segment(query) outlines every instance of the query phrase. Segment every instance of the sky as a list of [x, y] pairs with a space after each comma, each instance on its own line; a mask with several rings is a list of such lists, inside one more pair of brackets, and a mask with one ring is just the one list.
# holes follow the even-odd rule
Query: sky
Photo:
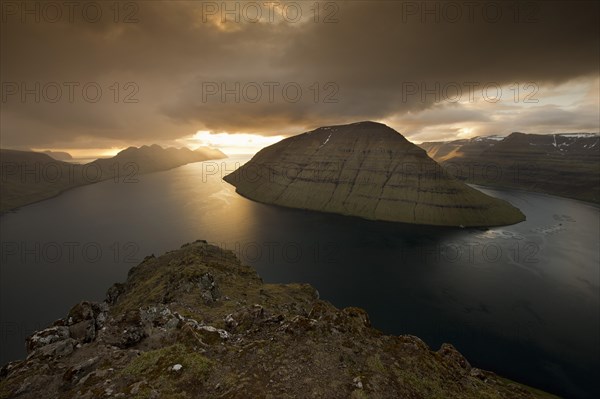
[[39, 2], [3, 1], [1, 5], [0, 72], [1, 81], [0, 142], [1, 148], [66, 150], [77, 156], [112, 155], [124, 147], [154, 143], [165, 146], [216, 146], [228, 153], [251, 153], [280, 139], [322, 126], [372, 120], [388, 124], [414, 142], [448, 140], [493, 134], [506, 135], [516, 131], [531, 133], [599, 132], [600, 12], [597, 1], [542, 2], [402, 1], [256, 1]]

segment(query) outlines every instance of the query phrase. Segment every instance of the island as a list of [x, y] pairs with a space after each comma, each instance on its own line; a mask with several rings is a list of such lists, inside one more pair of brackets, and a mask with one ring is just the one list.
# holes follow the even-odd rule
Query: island
[[103, 397], [136, 399], [149, 398], [179, 399], [190, 398], [321, 398], [325, 399], [370, 398], [556, 398], [549, 394], [506, 379], [473, 366], [450, 344], [444, 344], [434, 352], [420, 338], [411, 335], [387, 336], [371, 326], [368, 314], [360, 308], [350, 307], [341, 310], [320, 298], [316, 289], [306, 284], [265, 284], [253, 269], [240, 263], [234, 253], [199, 240], [158, 257], [151, 255], [130, 270], [126, 282], [112, 285], [102, 302], [81, 302], [51, 326], [30, 336], [26, 343], [28, 355], [25, 360], [8, 363], [0, 369], [0, 398], [22, 399], [53, 398], [93, 399]]
[[4, 149], [0, 149], [0, 214], [27, 205], [53, 197], [69, 189], [106, 180], [124, 183], [136, 182], [140, 174], [150, 173], [170, 169], [194, 162], [225, 158], [227, 156], [218, 149], [203, 147], [193, 150], [186, 148], [163, 148], [157, 145], [138, 147], [129, 147], [111, 158], [99, 159], [83, 165], [61, 161], [51, 157], [52, 154]]
[[515, 224], [526, 219], [518, 209], [507, 202], [487, 195], [446, 173], [425, 151], [409, 141], [396, 131], [384, 124], [368, 121], [344, 125], [324, 127], [285, 139], [261, 150], [248, 162], [223, 179], [235, 186], [238, 193], [255, 201], [288, 207], [348, 215], [374, 220], [443, 226], [494, 226]]

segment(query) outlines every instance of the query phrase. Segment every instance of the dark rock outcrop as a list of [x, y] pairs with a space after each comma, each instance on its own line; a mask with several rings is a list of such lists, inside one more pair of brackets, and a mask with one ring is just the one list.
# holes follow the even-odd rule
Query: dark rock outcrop
[[73, 307], [66, 317], [45, 330], [33, 334], [27, 341], [28, 359], [4, 365], [0, 373], [0, 397], [13, 399], [42, 398], [72, 398], [85, 399], [109, 397], [120, 398], [365, 398], [530, 398], [550, 396], [475, 368], [451, 345], [445, 345], [436, 353], [415, 336], [387, 336], [372, 328], [367, 313], [357, 308], [338, 309], [319, 298], [316, 290], [309, 285], [295, 284], [264, 284], [254, 270], [241, 264], [232, 252], [198, 241], [156, 258], [149, 257], [132, 269], [125, 283], [120, 286], [118, 296], [111, 290], [106, 303], [83, 302]]

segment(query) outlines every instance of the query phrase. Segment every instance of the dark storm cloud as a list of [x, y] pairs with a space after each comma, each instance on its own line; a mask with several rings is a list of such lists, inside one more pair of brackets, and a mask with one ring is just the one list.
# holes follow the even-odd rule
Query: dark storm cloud
[[[28, 20], [23, 24], [18, 11], [3, 9], [1, 74], [4, 93], [11, 82], [28, 88], [53, 82], [78, 82], [74, 101], [68, 102], [64, 91], [59, 102], [20, 100], [20, 92], [2, 101], [2, 146], [60, 146], [85, 136], [92, 146], [102, 142], [146, 142], [175, 139], [202, 130], [275, 134], [327, 124], [367, 119], [403, 119], [412, 127], [414, 114], [432, 107], [437, 102], [434, 95], [420, 96], [424, 89], [462, 86], [467, 82], [507, 84], [514, 82], [535, 82], [539, 87], [565, 82], [578, 77], [598, 75], [598, 4], [594, 2], [524, 2], [516, 10], [513, 2], [480, 3], [456, 2], [449, 9], [446, 2], [405, 2], [365, 1], [339, 2], [334, 9], [323, 2], [318, 24], [313, 20], [312, 2], [299, 3], [304, 17], [298, 22], [275, 17], [274, 21], [249, 22], [248, 14], [241, 16], [241, 21], [218, 24], [218, 18], [204, 19], [207, 2], [139, 2], [135, 23], [123, 23], [124, 9], [116, 24], [105, 2], [101, 20], [91, 24], [76, 13], [73, 23], [65, 18], [56, 23]], [[426, 116], [433, 123], [480, 120], [486, 117], [448, 105], [439, 116]], [[91, 103], [79, 89], [93, 82], [102, 88], [102, 99]], [[242, 10], [246, 3], [228, 2], [230, 7]], [[462, 15], [453, 22], [457, 9]], [[327, 16], [332, 17], [330, 23], [322, 23]], [[223, 89], [236, 92], [223, 95]]]

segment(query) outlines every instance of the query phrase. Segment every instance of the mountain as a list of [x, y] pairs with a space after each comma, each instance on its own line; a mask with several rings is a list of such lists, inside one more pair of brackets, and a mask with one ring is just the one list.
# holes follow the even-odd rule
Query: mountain
[[550, 134], [546, 135], [528, 134], [516, 132], [504, 138], [496, 136], [484, 137], [446, 142], [427, 142], [420, 145], [431, 157], [437, 161], [452, 175], [466, 182], [490, 186], [520, 189], [545, 193], [592, 202], [600, 203], [600, 135], [589, 133]]
[[22, 206], [55, 196], [68, 189], [83, 184], [79, 174], [70, 173], [79, 166], [65, 162], [59, 161], [43, 153], [24, 151], [0, 149], [0, 213]]
[[131, 164], [136, 166], [130, 169], [140, 173], [148, 173], [171, 169], [185, 164], [213, 159], [219, 159], [227, 157], [222, 152], [216, 149], [206, 148], [201, 148], [194, 151], [184, 147], [180, 149], [174, 148], [163, 148], [157, 144], [149, 146], [135, 147], [130, 147], [121, 151], [113, 157], [108, 159], [99, 159], [91, 163], [97, 165], [109, 174], [118, 167], [122, 169]]
[[67, 152], [46, 150], [42, 152], [56, 160], [63, 161], [68, 161], [73, 159], [71, 155]]
[[495, 145], [505, 138], [500, 136], [487, 136], [483, 137], [477, 137], [470, 139], [463, 139], [446, 142], [426, 142], [419, 145], [422, 148], [426, 150], [429, 156], [438, 162], [442, 162], [448, 159], [476, 154], [480, 153]]
[[223, 179], [236, 187], [236, 191], [247, 198], [266, 203], [296, 208], [336, 213], [376, 220], [422, 224], [452, 226], [488, 226], [513, 224], [525, 220], [524, 215], [517, 209], [506, 202], [486, 195], [443, 173], [438, 164], [428, 156], [424, 150], [411, 143], [400, 134], [386, 125], [373, 122], [361, 122], [353, 124], [323, 127], [283, 140], [260, 151], [247, 163]]
[[432, 351], [419, 338], [409, 335], [393, 336], [385, 335], [371, 327], [368, 314], [362, 309], [351, 307], [340, 310], [318, 298], [318, 291], [306, 284], [265, 284], [252, 268], [242, 265], [233, 253], [208, 244], [204, 241], [197, 241], [158, 257], [152, 255], [130, 270], [126, 282], [112, 285], [103, 302], [81, 302], [51, 326], [30, 336], [26, 344], [28, 355], [25, 360], [9, 363], [0, 369], [0, 397], [13, 399], [62, 398], [94, 399], [102, 397], [127, 398], [327, 398], [505, 398], [518, 399], [555, 397], [474, 367], [450, 344], [443, 344], [438, 351]]
[[105, 180], [112, 179], [119, 182], [133, 181], [138, 174], [149, 173], [174, 168], [189, 163], [223, 158], [227, 157], [220, 150], [209, 148], [200, 148], [196, 150], [169, 148], [164, 149], [156, 144], [151, 146], [131, 147], [120, 152], [114, 157], [106, 159], [99, 159], [84, 165], [62, 162], [51, 157], [47, 154], [34, 152], [0, 149], [0, 212], [5, 212], [32, 203], [53, 197], [68, 189]]

